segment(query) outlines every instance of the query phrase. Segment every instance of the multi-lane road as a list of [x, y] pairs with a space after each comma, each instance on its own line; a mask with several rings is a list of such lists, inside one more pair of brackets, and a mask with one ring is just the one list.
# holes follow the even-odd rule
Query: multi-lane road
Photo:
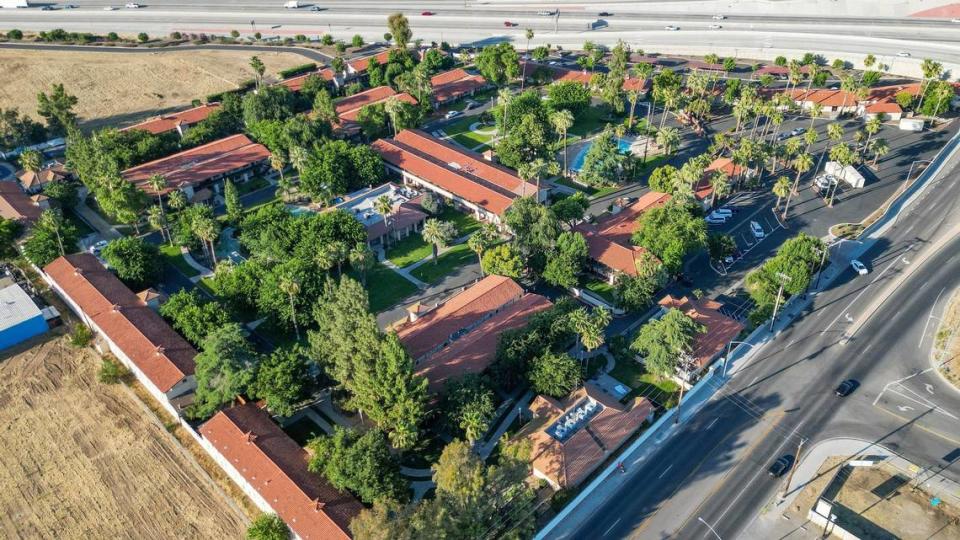
[[[655, 12], [649, 3], [615, 3], [585, 4], [560, 1], [542, 5], [536, 4], [461, 1], [383, 2], [333, 0], [316, 4], [303, 2], [300, 9], [283, 9], [283, 1], [209, 0], [194, 2], [179, 0], [154, 0], [139, 9], [123, 9], [123, 1], [73, 0], [77, 8], [42, 11], [38, 8], [0, 10], [0, 26], [31, 30], [62, 29], [103, 33], [114, 31], [143, 32], [162, 36], [174, 31], [225, 35], [234, 29], [248, 35], [256, 31], [268, 36], [318, 35], [329, 32], [344, 39], [359, 33], [369, 41], [383, 38], [387, 13], [400, 10], [410, 18], [415, 38], [477, 45], [507, 39], [525, 47], [524, 29], [531, 28], [536, 32], [531, 45], [547, 43], [575, 48], [587, 40], [611, 45], [621, 38], [636, 48], [692, 54], [698, 51], [761, 58], [791, 51], [811, 51], [854, 58], [869, 52], [877, 55], [895, 71], [910, 72], [918, 58], [931, 57], [951, 65], [960, 65], [960, 24], [948, 20], [884, 17], [861, 13], [856, 16], [837, 16], [821, 7], [822, 14], [790, 14], [790, 7], [778, 14], [741, 12], [729, 14], [725, 20], [715, 21], [708, 3], [702, 13], [693, 12], [689, 4], [681, 2], [657, 4], [667, 6]], [[587, 31], [587, 25], [605, 11], [613, 15], [602, 17], [608, 24], [599, 30]], [[539, 16], [536, 11], [559, 9], [559, 16]], [[667, 24], [679, 27], [678, 31], [665, 31]], [[898, 57], [900, 52], [909, 52], [913, 58]], [[109, 4], [119, 8], [112, 11], [103, 11]], [[711, 24], [722, 28], [709, 30]]]
[[[738, 370], [732, 381], [654, 454], [635, 466], [636, 476], [606, 500], [574, 532], [566, 528], [566, 538], [716, 538], [706, 522], [723, 538], [780, 538], [785, 529], [804, 538], [797, 525], [780, 520], [776, 494], [785, 480], [770, 478], [765, 469], [781, 455], [794, 454], [801, 438], [809, 446], [833, 437], [854, 437], [884, 445], [922, 466], [945, 468], [942, 474], [956, 480], [960, 475], [960, 466], [942, 460], [960, 447], [960, 393], [942, 380], [931, 368], [930, 349], [946, 299], [960, 283], [960, 170], [955, 170], [932, 184], [873, 248], [862, 256], [872, 273], [860, 277], [848, 269], [827, 289], [817, 294], [810, 308]], [[861, 386], [848, 398], [838, 398], [832, 391], [844, 379], [857, 379]]]

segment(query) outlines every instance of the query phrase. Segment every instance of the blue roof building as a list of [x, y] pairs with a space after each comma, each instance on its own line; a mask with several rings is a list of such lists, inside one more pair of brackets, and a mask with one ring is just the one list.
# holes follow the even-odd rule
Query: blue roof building
[[0, 350], [6, 349], [47, 331], [48, 327], [47, 323], [39, 308], [24, 290], [17, 283], [0, 289]]

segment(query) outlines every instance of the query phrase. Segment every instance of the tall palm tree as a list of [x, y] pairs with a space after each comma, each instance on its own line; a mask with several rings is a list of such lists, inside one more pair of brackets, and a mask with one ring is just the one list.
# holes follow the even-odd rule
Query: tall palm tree
[[[525, 53], [529, 59], [530, 51], [530, 41], [534, 38], [535, 34], [533, 28], [527, 28], [525, 31], [525, 35], [527, 44], [526, 46]], [[524, 89], [525, 77], [521, 72], [521, 93]]]
[[882, 156], [886, 154], [890, 151], [890, 147], [886, 140], [882, 139], [875, 139], [871, 141], [869, 147], [870, 151], [874, 154], [874, 157], [872, 165], [875, 169], [877, 167], [878, 159]]
[[866, 142], [865, 147], [869, 147], [871, 141], [874, 135], [879, 132], [882, 126], [882, 119], [880, 115], [876, 115], [868, 120], [865, 124], [864, 129], [868, 136]]
[[258, 56], [251, 56], [249, 63], [255, 74], [256, 88], [258, 92], [262, 84], [263, 78], [265, 71], [265, 67], [264, 63], [260, 60]]
[[576, 334], [581, 365], [583, 371], [584, 353], [597, 349], [604, 343], [605, 335], [604, 331], [612, 319], [610, 312], [602, 308], [596, 308], [589, 312], [586, 308], [579, 308], [568, 315], [571, 328]]
[[402, 109], [403, 103], [396, 95], [388, 97], [384, 104], [384, 110], [389, 118], [393, 131], [395, 137], [399, 130], [398, 128], [400, 115]]
[[[394, 208], [390, 198], [388, 195], [381, 195], [374, 201], [373, 206], [374, 211], [381, 215], [383, 217], [387, 231], [387, 240], [392, 241], [392, 233], [390, 217], [394, 210]], [[387, 248], [385, 244], [383, 248]]]
[[342, 277], [342, 263], [350, 256], [350, 250], [348, 245], [343, 240], [333, 240], [328, 245], [329, 250], [335, 261], [337, 268], [337, 275]]
[[271, 152], [269, 160], [271, 168], [279, 173], [281, 180], [285, 179], [283, 171], [286, 166], [286, 160], [282, 154], [278, 152]]
[[205, 216], [194, 220], [192, 224], [194, 233], [204, 244], [205, 248], [209, 247], [209, 252], [210, 260], [215, 268], [217, 261], [215, 253], [214, 242], [219, 233], [219, 227], [217, 221], [211, 218]]
[[426, 220], [421, 233], [423, 240], [432, 245], [433, 260], [434, 264], [438, 264], [439, 249], [446, 247], [450, 241], [454, 239], [457, 233], [456, 229], [453, 223], [431, 218]]
[[187, 207], [188, 202], [185, 195], [182, 191], [178, 190], [173, 190], [168, 196], [168, 203], [171, 208], [177, 211], [181, 211]]
[[295, 302], [295, 297], [301, 292], [301, 287], [298, 281], [290, 277], [285, 276], [280, 280], [279, 287], [281, 291], [288, 295], [291, 311], [291, 316], [294, 327], [297, 340], [299, 341], [300, 337], [297, 321], [297, 316]]
[[[498, 90], [497, 105], [502, 108], [502, 113], [503, 119], [501, 123], [503, 128], [505, 129], [507, 125], [507, 117], [509, 110], [510, 103], [512, 99], [512, 95], [509, 88], [502, 88]], [[502, 136], [503, 134], [499, 125], [497, 136]]]
[[923, 80], [921, 84], [920, 95], [921, 98], [919, 103], [915, 110], [921, 110], [925, 94], [926, 88], [931, 80], [935, 79], [940, 77], [943, 71], [943, 66], [938, 62], [936, 62], [931, 59], [924, 59], [921, 64], [921, 68], [923, 75]]
[[680, 140], [679, 132], [677, 128], [669, 127], [662, 128], [657, 132], [656, 139], [657, 143], [664, 149], [664, 154], [668, 156], [672, 154], [673, 149], [679, 144]]
[[[540, 183], [545, 174], [557, 174], [559, 171], [559, 167], [555, 161], [541, 158], [537, 158], [530, 162], [521, 163], [518, 169], [518, 174], [524, 182], [534, 181], [536, 185], [536, 193], [534, 199], [539, 202]], [[521, 192], [521, 196], [526, 196], [526, 193]]]
[[777, 198], [774, 210], [779, 210], [781, 200], [789, 196], [791, 192], [791, 183], [789, 178], [785, 176], [779, 176], [772, 186], [772, 192]]
[[730, 184], [728, 175], [720, 171], [716, 171], [709, 181], [712, 188], [711, 201], [711, 207], [715, 207], [717, 199], [728, 195], [730, 191]]
[[813, 103], [810, 109], [810, 113], [811, 121], [810, 125], [809, 130], [813, 130], [815, 126], [815, 120], [822, 115], [822, 105], [819, 103]]
[[810, 129], [803, 135], [805, 146], [804, 152], [808, 152], [810, 148], [813, 144], [817, 142], [819, 135], [816, 130]]
[[[148, 183], [156, 194], [157, 198], [157, 206], [160, 210], [162, 221], [165, 222], [166, 220], [163, 206], [162, 195], [167, 186], [167, 181], [163, 175], [155, 174], [148, 178]], [[164, 228], [161, 228], [161, 234], [163, 235]]]
[[334, 252], [331, 250], [329, 245], [324, 245], [317, 249], [314, 255], [314, 261], [317, 265], [319, 267], [325, 271], [330, 271], [337, 262]]
[[289, 150], [289, 159], [290, 165], [302, 176], [303, 170], [306, 166], [309, 159], [309, 153], [303, 146], [294, 145]]
[[363, 242], [358, 242], [354, 248], [349, 252], [349, 261], [352, 268], [360, 274], [362, 284], [366, 286], [368, 272], [373, 268], [376, 262], [376, 256], [367, 244]]
[[844, 132], [843, 128], [841, 124], [835, 122], [827, 126], [827, 134], [830, 139], [835, 142], [841, 142], [844, 136]]
[[573, 125], [575, 120], [573, 114], [567, 109], [561, 109], [550, 113], [549, 120], [554, 130], [558, 136], [562, 136], [563, 142], [563, 171], [565, 175], [568, 171], [567, 154], [567, 135], [568, 131]]
[[170, 241], [172, 246], [172, 239], [166, 227], [166, 222], [161, 208], [157, 206], [151, 206], [147, 209], [148, 219], [148, 223], [154, 228], [160, 230], [163, 241]]
[[480, 264], [481, 274], [485, 275], [482, 265], [482, 259], [484, 252], [498, 239], [498, 233], [495, 225], [489, 222], [485, 222], [478, 231], [469, 237], [467, 242], [470, 249], [476, 253]]

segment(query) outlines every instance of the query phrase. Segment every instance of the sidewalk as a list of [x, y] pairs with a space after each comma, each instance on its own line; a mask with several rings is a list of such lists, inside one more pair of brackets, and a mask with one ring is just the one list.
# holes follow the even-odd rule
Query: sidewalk
[[106, 240], [118, 239], [122, 236], [114, 227], [88, 206], [82, 200], [73, 208], [79, 215]]

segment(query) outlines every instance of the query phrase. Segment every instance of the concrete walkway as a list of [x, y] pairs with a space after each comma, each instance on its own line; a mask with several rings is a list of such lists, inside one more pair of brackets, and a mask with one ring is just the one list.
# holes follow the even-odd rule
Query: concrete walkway
[[[412, 283], [420, 289], [425, 289], [428, 285], [410, 274], [410, 267], [400, 268], [384, 256], [381, 262], [386, 266], [394, 271]], [[424, 260], [422, 260], [409, 266], [419, 265]]]
[[487, 439], [487, 440], [476, 445], [476, 452], [483, 460], [487, 459], [500, 440], [504, 433], [506, 432], [523, 409], [528, 409], [530, 402], [534, 399], [534, 394], [532, 390], [527, 390], [518, 400], [510, 399], [505, 402], [503, 406], [510, 405], [510, 411]]
[[188, 265], [200, 272], [200, 275], [191, 277], [190, 279], [194, 284], [205, 278], [210, 277], [214, 274], [212, 270], [202, 265], [194, 259], [186, 247], [181, 247], [181, 256]]
[[86, 223], [96, 230], [104, 239], [109, 240], [116, 239], [124, 236], [86, 204], [82, 199], [73, 209], [80, 215]]

